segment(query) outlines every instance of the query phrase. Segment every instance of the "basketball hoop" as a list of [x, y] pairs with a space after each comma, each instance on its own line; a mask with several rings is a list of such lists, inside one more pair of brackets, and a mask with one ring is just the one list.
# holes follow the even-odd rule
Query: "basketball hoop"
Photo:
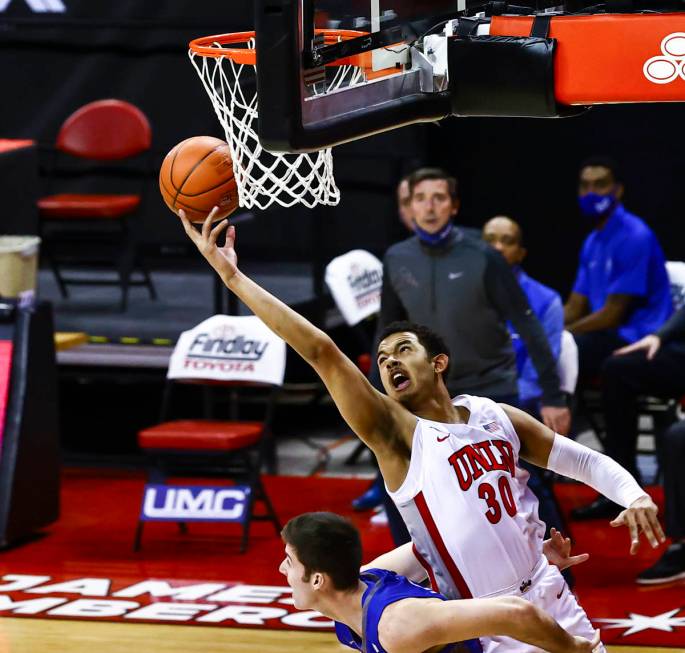
[[[300, 154], [269, 152], [262, 147], [257, 134], [258, 100], [256, 86], [256, 55], [254, 32], [240, 32], [194, 39], [189, 45], [189, 56], [202, 81], [226, 136], [234, 163], [234, 173], [238, 188], [240, 205], [245, 208], [259, 207], [263, 210], [275, 202], [287, 208], [300, 202], [309, 208], [319, 204], [335, 206], [339, 202], [340, 192], [335, 183], [331, 148]], [[307, 86], [313, 96], [366, 82], [366, 76], [363, 55], [339, 60], [328, 66], [321, 79]], [[329, 44], [363, 35], [363, 32], [344, 30], [317, 30], [317, 35]]]

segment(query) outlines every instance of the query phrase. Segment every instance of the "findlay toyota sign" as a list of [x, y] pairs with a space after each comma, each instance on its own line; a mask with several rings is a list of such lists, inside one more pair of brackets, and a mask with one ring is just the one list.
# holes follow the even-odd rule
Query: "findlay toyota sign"
[[260, 627], [317, 630], [333, 628], [332, 622], [315, 611], [297, 611], [292, 604], [291, 590], [287, 587], [262, 585], [240, 585], [216, 582], [190, 583], [182, 584], [177, 581], [147, 580], [121, 587], [115, 587], [115, 581], [108, 578], [92, 577], [67, 580], [37, 575], [8, 574], [0, 577], [0, 616], [23, 616], [88, 619], [110, 621], [181, 622], [200, 625], [216, 625], [232, 627]]
[[277, 336], [256, 316], [237, 316], [216, 315], [202, 322], [192, 329], [182, 333], [171, 357], [168, 375], [169, 379], [213, 379], [219, 381], [247, 381], [279, 385], [283, 382], [285, 367], [285, 342]]

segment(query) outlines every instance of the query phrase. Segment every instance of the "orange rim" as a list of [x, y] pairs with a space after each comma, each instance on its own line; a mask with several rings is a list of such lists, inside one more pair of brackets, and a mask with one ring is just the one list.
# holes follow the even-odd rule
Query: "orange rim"
[[[255, 37], [255, 31], [247, 31], [202, 37], [195, 39], [189, 43], [190, 50], [196, 54], [205, 57], [219, 58], [223, 57], [228, 58], [238, 64], [251, 65], [256, 65], [256, 49], [247, 47], [236, 48], [231, 46], [248, 42]], [[342, 40], [347, 40], [368, 34], [367, 32], [352, 30], [326, 29], [317, 29], [315, 34], [323, 34], [326, 46]], [[353, 65], [365, 68], [366, 61], [363, 54], [352, 56], [337, 60], [329, 65]]]

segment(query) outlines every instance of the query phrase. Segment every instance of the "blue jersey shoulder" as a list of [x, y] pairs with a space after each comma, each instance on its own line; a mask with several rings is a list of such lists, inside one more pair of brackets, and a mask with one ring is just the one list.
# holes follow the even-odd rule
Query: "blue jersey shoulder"
[[[447, 600], [444, 596], [414, 583], [405, 577], [391, 571], [373, 568], [365, 571], [359, 577], [367, 586], [362, 598], [362, 608], [363, 612], [362, 623], [363, 632], [361, 638], [348, 627], [342, 623], [336, 622], [335, 627], [337, 637], [342, 644], [365, 653], [386, 653], [379, 640], [378, 627], [384, 609], [389, 605], [397, 601], [409, 598], [429, 598]], [[451, 650], [451, 647], [446, 647], [445, 651]]]

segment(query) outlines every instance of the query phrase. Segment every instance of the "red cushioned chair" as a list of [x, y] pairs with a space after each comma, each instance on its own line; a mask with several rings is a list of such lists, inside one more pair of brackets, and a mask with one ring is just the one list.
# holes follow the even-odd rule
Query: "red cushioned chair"
[[[62, 297], [68, 298], [67, 285], [118, 285], [122, 288], [121, 310], [126, 310], [128, 290], [131, 285], [147, 285], [151, 299], [156, 299], [156, 293], [148, 271], [138, 256], [135, 236], [130, 221], [142, 204], [145, 176], [121, 165], [117, 168], [113, 163], [135, 158], [143, 160], [143, 173], [149, 173], [150, 166], [146, 156], [151, 147], [151, 128], [145, 115], [135, 105], [116, 99], [104, 99], [86, 104], [68, 117], [59, 130], [48, 175], [51, 185], [59, 178], [77, 177], [81, 186], [85, 183], [82, 179], [99, 177], [136, 178], [138, 188], [136, 193], [85, 193], [63, 192], [46, 196], [38, 200], [41, 236], [43, 240], [42, 250], [55, 275]], [[64, 277], [60, 268], [65, 263], [82, 268], [104, 263], [116, 268], [118, 280], [89, 277]], [[57, 168], [63, 154], [65, 160], [75, 158], [96, 163], [95, 167]], [[136, 266], [141, 270], [142, 279], [130, 279]]]
[[[270, 520], [279, 536], [282, 527], [261, 481], [261, 470], [265, 462], [275, 463], [275, 449], [271, 429], [271, 424], [276, 398], [282, 382], [285, 364], [285, 344], [255, 317], [241, 317], [217, 315], [181, 335], [173, 353], [163, 397], [160, 423], [138, 432], [138, 444], [150, 460], [148, 483], [163, 484], [169, 476], [217, 476], [234, 480], [250, 487], [240, 549], [241, 553], [247, 549], [251, 520]], [[228, 333], [235, 339], [236, 332], [245, 338], [260, 339], [270, 348], [271, 359], [266, 361], [267, 371], [256, 369], [253, 380], [232, 369], [237, 356], [209, 353], [193, 354], [197, 334]], [[182, 392], [187, 398], [202, 399], [202, 418], [168, 419]], [[192, 379], [187, 374], [187, 363], [197, 360], [215, 369], [211, 377], [197, 373]], [[144, 521], [139, 520], [134, 543], [134, 551], [140, 550]], [[254, 501], [261, 501], [265, 510], [260, 514], [254, 514]], [[186, 524], [179, 522], [181, 532], [187, 532]], [[251, 412], [248, 420], [242, 413]]]

